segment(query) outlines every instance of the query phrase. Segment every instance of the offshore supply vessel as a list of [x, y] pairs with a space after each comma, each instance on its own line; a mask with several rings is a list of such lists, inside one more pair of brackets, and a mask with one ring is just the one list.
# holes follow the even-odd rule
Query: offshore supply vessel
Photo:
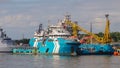
[[[114, 51], [111, 45], [110, 44], [111, 40], [109, 31], [109, 27], [110, 23], [109, 22], [108, 15], [106, 15], [106, 26], [105, 30], [104, 35], [103, 37], [100, 37], [95, 34], [84, 29], [80, 26], [76, 23], [78, 22], [72, 22], [70, 19], [70, 15], [65, 15], [65, 18], [61, 21], [59, 21], [57, 25], [54, 25], [48, 26], [47, 30], [42, 29], [42, 24], [39, 25], [39, 30], [34, 33], [34, 37], [30, 39], [29, 43], [30, 47], [31, 48], [20, 48], [16, 49], [18, 48], [13, 49], [13, 53], [22, 54], [20, 53], [27, 54], [32, 54], [30, 53], [39, 54], [50, 54], [67, 55], [78, 55], [95, 54], [113, 54]], [[97, 43], [82, 43], [78, 36], [81, 31], [92, 37]], [[87, 40], [89, 40], [88, 38]]]
[[66, 55], [77, 55], [78, 52], [77, 51], [79, 48], [80, 43], [77, 38], [72, 39], [74, 38], [72, 38], [72, 33], [71, 35], [72, 30], [71, 26], [69, 26], [65, 24], [66, 20], [68, 20], [68, 18], [69, 17], [65, 16], [64, 20], [58, 22], [57, 25], [52, 25], [48, 26], [47, 30], [45, 30], [42, 28], [42, 24], [39, 25], [39, 29], [34, 33], [34, 37], [30, 39], [29, 43], [30, 47], [34, 47], [32, 49], [30, 48], [23, 48], [13, 49], [13, 53], [20, 53], [27, 54], [31, 53], [44, 54], [51, 54]]

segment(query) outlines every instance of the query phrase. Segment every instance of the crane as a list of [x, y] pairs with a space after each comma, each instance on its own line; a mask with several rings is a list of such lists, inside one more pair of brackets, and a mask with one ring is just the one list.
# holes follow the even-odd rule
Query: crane
[[104, 36], [102, 37], [100, 37], [93, 33], [88, 31], [77, 24], [73, 22], [69, 19], [70, 15], [66, 15], [65, 22], [65, 24], [71, 26], [73, 31], [73, 33], [72, 31], [73, 36], [77, 36], [78, 32], [78, 30], [83, 32], [87, 34], [93, 36], [91, 37], [95, 38], [96, 41], [103, 44], [110, 43], [111, 41], [110, 32], [109, 27], [110, 23], [108, 17], [110, 15], [107, 14], [105, 15], [106, 19], [106, 25], [104, 33]]
[[110, 35], [110, 22], [108, 18], [109, 15], [108, 14], [104, 15], [106, 16], [106, 25], [104, 33], [103, 41], [105, 41], [105, 43], [109, 43], [112, 42]]

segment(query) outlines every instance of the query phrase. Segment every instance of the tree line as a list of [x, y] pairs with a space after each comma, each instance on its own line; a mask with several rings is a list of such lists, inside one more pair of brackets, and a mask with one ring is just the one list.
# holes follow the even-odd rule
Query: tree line
[[29, 44], [29, 40], [31, 39], [23, 38], [25, 39], [15, 40], [14, 40], [17, 45], [19, 45], [21, 43], [25, 44]]
[[[110, 35], [112, 39], [113, 42], [119, 42], [120, 40], [120, 32], [111, 32]], [[15, 40], [15, 43], [18, 44], [23, 43], [24, 44], [28, 44], [30, 39], [22, 39], [18, 40]], [[103, 32], [100, 32], [96, 34], [100, 37], [103, 37], [104, 36]], [[85, 36], [87, 36], [87, 34], [80, 34], [79, 37], [80, 39]]]
[[[112, 39], [112, 42], [119, 42], [120, 38], [120, 32], [111, 32], [110, 35]], [[100, 31], [97, 35], [101, 37], [103, 37], [104, 34], [101, 32]]]
[[111, 32], [110, 34], [112, 39], [113, 39], [114, 42], [119, 42], [120, 38], [120, 32]]

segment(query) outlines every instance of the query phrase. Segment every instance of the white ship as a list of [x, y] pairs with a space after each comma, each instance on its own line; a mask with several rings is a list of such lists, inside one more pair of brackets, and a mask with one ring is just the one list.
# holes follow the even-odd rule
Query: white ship
[[12, 48], [15, 47], [13, 44], [14, 43], [13, 40], [10, 40], [12, 39], [8, 37], [5, 33], [5, 31], [3, 31], [3, 30], [0, 26], [0, 53], [8, 53], [12, 52]]

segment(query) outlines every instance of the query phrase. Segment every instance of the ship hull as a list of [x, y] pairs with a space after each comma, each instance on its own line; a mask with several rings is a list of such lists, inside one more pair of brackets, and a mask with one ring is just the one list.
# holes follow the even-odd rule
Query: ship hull
[[[80, 43], [77, 42], [72, 40], [67, 40], [62, 38], [58, 38], [52, 39], [49, 38], [44, 41], [45, 42], [39, 41], [37, 44], [39, 45], [36, 47], [40, 48], [38, 49], [39, 53], [44, 54], [53, 54], [66, 55], [76, 54], [76, 52], [80, 44]], [[31, 39], [30, 44], [32, 46], [36, 43], [32, 41], [36, 40], [34, 39], [35, 38]], [[73, 42], [71, 44], [68, 42]], [[68, 43], [69, 43], [69, 44], [68, 45]]]
[[110, 44], [82, 44], [79, 46], [78, 53], [80, 55], [112, 55], [114, 51], [114, 50]]
[[12, 53], [12, 51], [13, 47], [0, 47], [0, 53]]
[[[31, 48], [32, 47], [33, 47], [37, 45], [37, 49], [36, 52], [37, 54], [41, 54], [54, 55], [54, 54], [61, 55], [77, 55], [77, 50], [80, 44], [81, 43], [71, 40], [67, 40], [62, 38], [58, 38], [52, 39], [49, 38], [43, 41], [39, 40], [40, 41], [34, 41], [37, 39], [33, 38], [29, 40], [31, 41], [29, 43]], [[21, 49], [21, 50], [19, 49], [15, 49], [13, 50], [15, 54], [18, 50], [20, 54], [22, 50], [22, 53], [23, 54], [25, 54], [27, 50], [28, 53], [28, 49]], [[35, 50], [34, 49], [30, 49], [29, 52], [34, 53]], [[68, 43], [71, 42], [73, 43]]]

